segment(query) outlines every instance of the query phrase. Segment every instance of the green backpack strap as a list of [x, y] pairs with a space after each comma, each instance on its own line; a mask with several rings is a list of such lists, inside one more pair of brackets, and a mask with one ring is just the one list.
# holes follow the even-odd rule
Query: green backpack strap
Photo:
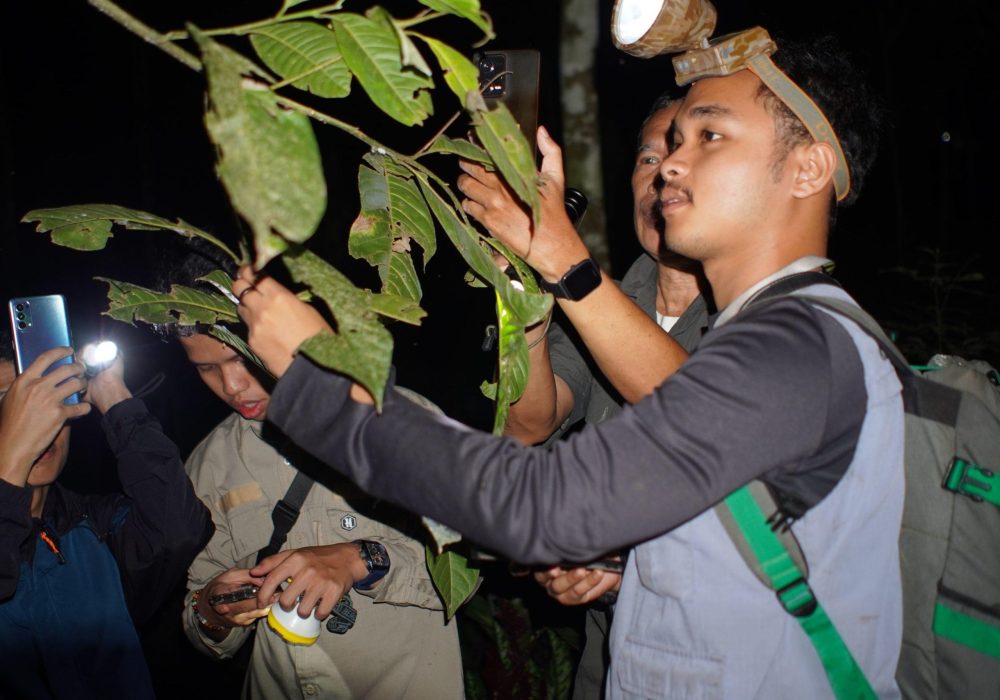
[[850, 698], [875, 699], [877, 696], [835, 627], [816, 598], [805, 576], [781, 541], [768, 524], [764, 510], [749, 487], [744, 486], [728, 496], [724, 502], [754, 558], [769, 580], [769, 585], [775, 592], [783, 608], [796, 618], [814, 646], [828, 677], [835, 696], [839, 700]]

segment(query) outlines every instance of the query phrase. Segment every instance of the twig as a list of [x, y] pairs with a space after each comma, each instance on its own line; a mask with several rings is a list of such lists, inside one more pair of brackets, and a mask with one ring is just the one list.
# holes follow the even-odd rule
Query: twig
[[198, 58], [176, 45], [167, 37], [132, 16], [110, 0], [88, 0], [89, 4], [149, 43], [164, 51], [188, 67], [196, 71], [202, 71], [202, 65]]

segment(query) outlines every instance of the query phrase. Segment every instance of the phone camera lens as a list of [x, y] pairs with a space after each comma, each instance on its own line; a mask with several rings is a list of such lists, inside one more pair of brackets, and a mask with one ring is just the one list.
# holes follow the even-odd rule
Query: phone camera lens
[[26, 328], [27, 324], [23, 321], [19, 321], [18, 324], [18, 328], [22, 330]]
[[15, 308], [16, 308], [17, 311], [22, 311], [24, 310], [24, 306], [22, 303], [18, 303]]

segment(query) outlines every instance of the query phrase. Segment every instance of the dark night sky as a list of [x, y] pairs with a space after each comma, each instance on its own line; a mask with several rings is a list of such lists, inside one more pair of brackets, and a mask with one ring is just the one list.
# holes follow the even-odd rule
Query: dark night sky
[[[0, 136], [3, 291], [5, 295], [59, 292], [68, 294], [78, 342], [100, 333], [113, 333], [126, 345], [131, 383], [140, 384], [160, 370], [168, 372], [173, 390], [160, 389], [152, 398], [186, 449], [219, 410], [181, 364], [175, 347], [100, 317], [104, 287], [90, 279], [99, 274], [147, 283], [163, 250], [165, 234], [119, 233], [105, 253], [81, 254], [56, 248], [18, 219], [31, 208], [89, 202], [111, 202], [186, 219], [231, 240], [240, 227], [213, 172], [213, 153], [202, 125], [203, 91], [201, 77], [135, 37], [81, 1], [55, 3], [4, 3], [5, 40], [0, 48]], [[758, 24], [793, 35], [833, 32], [859, 57], [890, 110], [892, 124], [867, 189], [857, 206], [842, 213], [832, 247], [844, 284], [883, 319], [902, 315], [900, 300], [916, 303], [916, 318], [931, 315], [922, 292], [884, 270], [898, 264], [915, 264], [918, 246], [939, 247], [988, 275], [979, 286], [996, 300], [994, 193], [1000, 183], [994, 165], [1000, 155], [993, 129], [1000, 107], [991, 48], [1000, 27], [995, 3], [959, 1], [943, 12], [939, 3], [847, 1], [831, 7], [830, 16], [817, 20], [815, 7], [789, 2], [728, 2], [719, 2], [719, 34]], [[483, 327], [490, 322], [490, 296], [462, 284], [463, 266], [443, 251], [427, 270], [425, 306], [431, 314], [421, 331], [400, 331], [397, 358], [403, 380], [434, 398], [447, 410], [482, 426], [490, 410], [475, 388], [491, 371], [491, 358], [477, 350]], [[602, 0], [602, 30], [597, 59], [610, 231], [630, 231], [629, 173], [636, 128], [650, 102], [672, 79], [668, 57], [642, 61], [615, 51], [607, 29], [612, 2]], [[541, 49], [543, 56], [541, 120], [558, 132], [558, 3], [485, 0], [484, 6], [494, 17], [498, 36], [491, 47]], [[315, 241], [329, 255], [342, 258], [346, 226], [356, 213], [355, 172], [361, 148], [328, 128], [318, 127], [330, 184], [330, 210]], [[205, 28], [255, 19], [272, 12], [278, 2], [157, 2], [126, 0], [123, 6], [158, 29], [178, 28], [188, 19]], [[392, 144], [425, 138], [446, 118], [444, 109], [425, 127], [406, 134], [371, 111], [363, 97], [354, 97], [329, 111], [364, 122], [368, 131]], [[611, 235], [614, 272], [620, 275], [637, 252], [631, 233]], [[981, 304], [973, 312], [973, 334], [996, 328], [993, 304]], [[453, 43], [470, 48], [475, 34], [456, 28]], [[407, 15], [418, 6], [402, 0], [385, 4]], [[354, 264], [351, 269], [364, 279], [367, 271]]]

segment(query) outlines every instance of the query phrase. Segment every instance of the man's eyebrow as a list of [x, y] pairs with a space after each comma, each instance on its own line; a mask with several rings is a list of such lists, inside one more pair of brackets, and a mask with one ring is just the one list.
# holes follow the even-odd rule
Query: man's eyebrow
[[698, 105], [691, 108], [687, 113], [689, 117], [700, 119], [704, 118], [719, 117], [731, 117], [735, 116], [735, 112], [731, 108], [716, 104], [707, 104], [705, 105]]

